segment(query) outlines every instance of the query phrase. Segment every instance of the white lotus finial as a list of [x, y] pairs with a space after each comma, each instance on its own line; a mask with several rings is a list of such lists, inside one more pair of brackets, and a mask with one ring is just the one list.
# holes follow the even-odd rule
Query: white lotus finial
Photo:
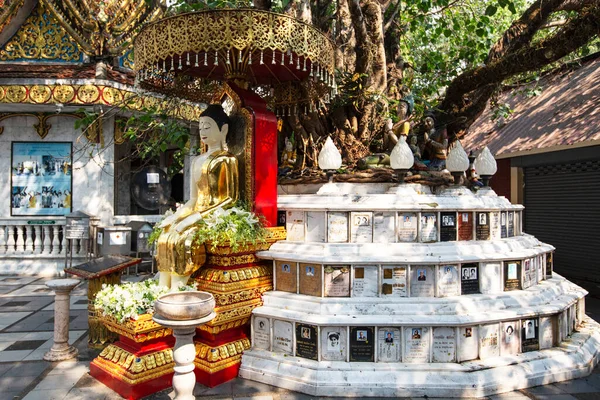
[[340, 168], [342, 164], [342, 158], [340, 153], [330, 137], [328, 137], [325, 143], [318, 156], [318, 160], [319, 168], [323, 170], [336, 170]]
[[410, 148], [406, 142], [406, 138], [404, 135], [400, 135], [397, 143], [393, 149], [390, 156], [390, 164], [392, 168], [396, 170], [401, 169], [405, 170], [409, 169], [413, 166], [414, 162], [414, 156]]
[[451, 172], [462, 172], [466, 171], [469, 167], [469, 161], [468, 156], [466, 152], [462, 146], [459, 140], [456, 140], [450, 148], [446, 162], [446, 168]]
[[494, 157], [486, 145], [474, 162], [474, 168], [477, 173], [481, 176], [490, 176], [494, 175], [497, 171], [497, 165], [496, 161]]

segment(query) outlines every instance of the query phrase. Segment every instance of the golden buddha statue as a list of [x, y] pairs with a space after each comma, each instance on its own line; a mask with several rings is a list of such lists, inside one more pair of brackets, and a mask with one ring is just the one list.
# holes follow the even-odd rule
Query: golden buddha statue
[[159, 285], [174, 288], [182, 284], [186, 284], [191, 274], [201, 267], [205, 261], [204, 244], [193, 243], [198, 222], [207, 214], [218, 207], [232, 206], [239, 198], [239, 180], [237, 158], [227, 151], [226, 138], [230, 121], [220, 105], [210, 105], [199, 117], [199, 133], [201, 140], [207, 147], [207, 151], [193, 158], [191, 165], [191, 180], [190, 199], [173, 214], [165, 218], [159, 226], [163, 231], [158, 239], [157, 256], [159, 275]]

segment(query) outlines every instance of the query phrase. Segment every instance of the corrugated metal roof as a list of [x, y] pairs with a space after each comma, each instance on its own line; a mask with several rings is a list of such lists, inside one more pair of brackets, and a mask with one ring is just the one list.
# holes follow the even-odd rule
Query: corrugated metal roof
[[491, 118], [492, 112], [489, 106], [470, 128], [469, 132], [461, 141], [466, 150], [474, 150], [487, 146], [496, 157], [503, 158], [509, 157], [512, 153], [535, 151], [552, 148], [560, 149], [565, 148], [557, 146], [578, 146], [587, 142], [600, 140], [600, 58], [596, 58], [575, 70], [559, 73], [542, 78], [539, 83], [543, 91], [539, 96], [529, 97], [521, 93], [516, 95], [517, 89], [500, 94], [499, 102], [509, 103], [514, 112], [505, 125], [500, 127]]

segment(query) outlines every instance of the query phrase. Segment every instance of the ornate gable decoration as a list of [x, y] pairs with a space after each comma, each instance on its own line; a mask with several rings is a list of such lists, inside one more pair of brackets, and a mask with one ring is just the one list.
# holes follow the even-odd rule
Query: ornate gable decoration
[[47, 10], [41, 2], [32, 12], [14, 36], [8, 41], [4, 47], [0, 49], [0, 61], [36, 61], [79, 62], [83, 60], [83, 54], [80, 49], [67, 32]]

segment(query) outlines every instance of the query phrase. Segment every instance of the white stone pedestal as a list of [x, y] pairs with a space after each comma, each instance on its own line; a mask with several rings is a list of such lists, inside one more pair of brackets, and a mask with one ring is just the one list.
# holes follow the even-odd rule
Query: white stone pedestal
[[69, 326], [70, 304], [70, 291], [81, 282], [76, 279], [58, 279], [49, 281], [46, 284], [49, 288], [55, 291], [54, 329], [54, 343], [50, 350], [42, 357], [47, 361], [60, 361], [75, 358], [79, 351], [74, 347], [69, 345]]
[[153, 321], [167, 328], [171, 328], [176, 339], [173, 353], [175, 363], [173, 381], [173, 387], [175, 394], [174, 400], [196, 400], [193, 393], [196, 381], [194, 370], [195, 348], [193, 338], [197, 327], [210, 321], [217, 315], [214, 311], [211, 314], [202, 318], [190, 320], [171, 320], [156, 314], [153, 317]]

